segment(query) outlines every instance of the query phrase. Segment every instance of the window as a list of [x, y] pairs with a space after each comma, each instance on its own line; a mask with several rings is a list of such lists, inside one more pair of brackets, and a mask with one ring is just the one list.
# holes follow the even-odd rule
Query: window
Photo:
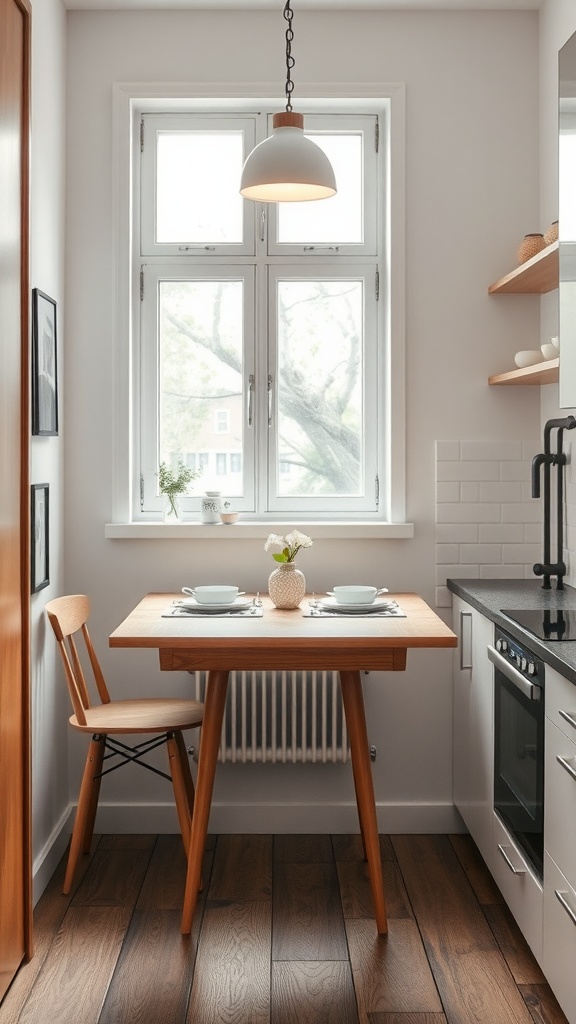
[[256, 204], [239, 197], [238, 186], [244, 156], [271, 130], [271, 114], [142, 113], [142, 154], [135, 180], [139, 214], [134, 219], [135, 269], [140, 278], [132, 330], [138, 343], [139, 396], [135, 404], [135, 463], [140, 477], [138, 518], [151, 518], [160, 508], [156, 472], [161, 460], [174, 465], [181, 459], [203, 472], [189, 489], [189, 508], [199, 508], [200, 494], [214, 487], [233, 499], [235, 508], [255, 517], [383, 518], [390, 475], [388, 298], [380, 285], [387, 247], [385, 155], [377, 144], [377, 114], [306, 114], [306, 132], [327, 152], [336, 172], [338, 192], [333, 199], [299, 204]]

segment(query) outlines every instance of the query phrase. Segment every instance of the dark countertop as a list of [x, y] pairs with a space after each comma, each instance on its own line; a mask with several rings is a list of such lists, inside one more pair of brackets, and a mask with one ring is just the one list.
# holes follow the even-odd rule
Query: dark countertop
[[540, 580], [447, 579], [448, 589], [504, 629], [519, 642], [524, 644], [546, 663], [576, 685], [576, 641], [544, 641], [537, 638], [502, 613], [501, 609], [517, 610], [522, 609], [535, 610], [576, 609], [576, 589], [567, 585], [564, 590], [543, 590]]

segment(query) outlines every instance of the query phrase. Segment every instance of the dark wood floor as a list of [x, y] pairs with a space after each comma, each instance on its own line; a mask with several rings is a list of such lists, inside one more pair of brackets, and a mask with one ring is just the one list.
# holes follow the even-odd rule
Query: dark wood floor
[[18, 974], [0, 1009], [0, 1024], [415, 1024], [565, 1024], [565, 1018], [468, 836], [382, 836], [381, 843], [389, 919], [388, 937], [378, 937], [373, 921], [367, 873], [358, 836], [212, 836], [205, 855], [204, 886], [191, 937], [183, 938], [179, 932], [185, 865], [178, 836], [101, 836], [84, 860], [72, 895], [62, 896], [63, 863], [36, 908], [36, 955]]

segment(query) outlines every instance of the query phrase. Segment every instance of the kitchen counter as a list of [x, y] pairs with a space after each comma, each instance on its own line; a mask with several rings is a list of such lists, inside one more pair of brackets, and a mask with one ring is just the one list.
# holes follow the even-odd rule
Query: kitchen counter
[[576, 589], [569, 586], [560, 591], [555, 589], [543, 590], [540, 580], [447, 579], [448, 589], [504, 629], [521, 643], [527, 644], [533, 652], [576, 686], [576, 641], [542, 641], [500, 612], [502, 608], [534, 610], [576, 609]]

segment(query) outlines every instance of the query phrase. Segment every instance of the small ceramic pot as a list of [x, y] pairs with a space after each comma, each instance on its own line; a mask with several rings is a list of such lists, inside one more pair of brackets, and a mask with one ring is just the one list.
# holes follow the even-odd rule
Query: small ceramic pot
[[540, 252], [546, 245], [542, 232], [541, 233], [527, 234], [520, 245], [517, 254], [518, 265], [520, 265]]
[[205, 524], [213, 524], [220, 523], [220, 513], [221, 505], [220, 492], [216, 491], [207, 491], [205, 495], [201, 500], [201, 522]]

